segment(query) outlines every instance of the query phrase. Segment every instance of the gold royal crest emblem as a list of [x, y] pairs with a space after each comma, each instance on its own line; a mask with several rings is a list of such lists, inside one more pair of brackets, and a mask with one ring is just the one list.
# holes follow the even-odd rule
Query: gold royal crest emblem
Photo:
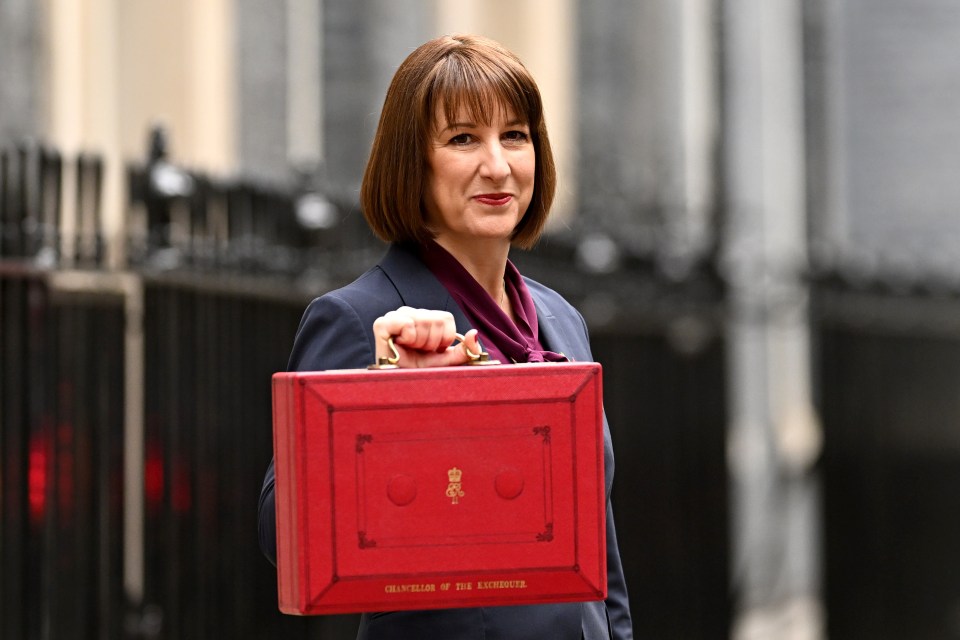
[[448, 479], [449, 483], [445, 495], [451, 499], [453, 504], [459, 504], [459, 499], [465, 495], [462, 489], [462, 471], [456, 467], [452, 467], [448, 472]]

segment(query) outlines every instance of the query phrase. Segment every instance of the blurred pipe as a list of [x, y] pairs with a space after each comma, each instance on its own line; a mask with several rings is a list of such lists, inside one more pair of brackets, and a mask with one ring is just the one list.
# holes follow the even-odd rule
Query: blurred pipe
[[729, 402], [728, 457], [731, 488], [733, 584], [735, 603], [734, 638], [820, 637], [823, 633], [820, 603], [817, 480], [810, 470], [820, 451], [820, 429], [812, 404], [807, 292], [801, 278], [807, 264], [804, 153], [804, 104], [801, 0], [728, 0], [724, 5], [725, 137], [724, 175], [727, 213], [722, 264], [729, 283], [731, 313], [728, 327], [730, 396]]
[[124, 521], [123, 526], [124, 556], [124, 589], [129, 603], [136, 607], [142, 604], [145, 583], [144, 540], [145, 507], [144, 502], [144, 400], [145, 366], [143, 323], [144, 296], [142, 280], [134, 275], [128, 274], [121, 280], [125, 302], [125, 336], [124, 357], [125, 361], [124, 418]]
[[316, 170], [323, 161], [323, 44], [320, 37], [323, 27], [323, 0], [287, 0], [287, 156], [292, 165]]
[[677, 118], [679, 130], [681, 156], [678, 160], [679, 193], [671, 194], [672, 205], [680, 209], [677, 215], [669, 216], [666, 223], [672, 227], [670, 255], [688, 265], [700, 259], [715, 239], [711, 237], [712, 221], [716, 196], [715, 175], [716, 159], [714, 153], [718, 142], [719, 106], [717, 83], [718, 64], [715, 53], [718, 49], [718, 38], [715, 25], [717, 8], [712, 0], [681, 0], [672, 6], [678, 25], [677, 32], [679, 36], [677, 44], [679, 107]]

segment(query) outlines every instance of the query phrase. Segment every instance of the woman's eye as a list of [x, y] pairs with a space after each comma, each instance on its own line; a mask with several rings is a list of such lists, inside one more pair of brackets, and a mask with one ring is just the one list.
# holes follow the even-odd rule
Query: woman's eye
[[450, 143], [456, 145], [463, 145], [467, 144], [471, 142], [471, 138], [470, 134], [463, 133], [457, 135], [450, 139]]
[[528, 140], [529, 136], [525, 131], [515, 130], [505, 132], [504, 137], [505, 139], [511, 142], [525, 142]]

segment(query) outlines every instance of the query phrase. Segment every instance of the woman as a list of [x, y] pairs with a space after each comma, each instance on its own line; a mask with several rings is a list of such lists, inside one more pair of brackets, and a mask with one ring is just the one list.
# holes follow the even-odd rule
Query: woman
[[[362, 186], [361, 203], [368, 224], [380, 238], [392, 244], [383, 260], [353, 283], [314, 300], [306, 310], [297, 333], [288, 368], [293, 371], [360, 368], [388, 354], [387, 338], [393, 337], [400, 355], [399, 366], [426, 367], [462, 364], [482, 348], [503, 363], [573, 359], [592, 362], [585, 323], [579, 313], [554, 291], [521, 276], [508, 258], [511, 245], [527, 249], [539, 239], [555, 192], [555, 170], [536, 84], [519, 59], [492, 40], [473, 36], [436, 38], [415, 50], [399, 67], [388, 90]], [[608, 600], [600, 602], [403, 612], [362, 616], [359, 638], [516, 639], [632, 638], [632, 627], [609, 498], [607, 504]], [[265, 553], [274, 563], [276, 550], [272, 464], [268, 471], [260, 501], [260, 542]], [[605, 423], [606, 486], [608, 497], [613, 473], [612, 449]], [[464, 341], [452, 346], [456, 332], [468, 329]]]

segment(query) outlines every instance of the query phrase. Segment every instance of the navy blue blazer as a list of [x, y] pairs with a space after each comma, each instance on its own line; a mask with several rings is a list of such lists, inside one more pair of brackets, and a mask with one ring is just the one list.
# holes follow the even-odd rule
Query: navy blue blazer
[[[633, 635], [628, 600], [609, 497], [614, 471], [614, 462], [609, 430], [604, 416], [607, 523], [608, 598], [603, 602], [595, 602], [375, 613], [362, 615], [358, 640], [377, 640], [423, 638], [451, 640], [561, 640], [631, 639]], [[410, 248], [393, 244], [381, 262], [351, 284], [313, 300], [306, 309], [297, 332], [288, 367], [291, 372], [360, 368], [374, 362], [376, 352], [372, 329], [374, 319], [402, 306], [450, 311], [454, 316], [458, 333], [468, 331], [471, 325], [452, 297]], [[541, 344], [547, 349], [563, 353], [577, 361], [593, 361], [585, 322], [580, 314], [556, 292], [529, 279], [524, 279], [537, 308]], [[264, 554], [276, 564], [276, 529], [274, 491], [274, 471], [272, 461], [266, 475], [259, 503], [259, 541]]]

